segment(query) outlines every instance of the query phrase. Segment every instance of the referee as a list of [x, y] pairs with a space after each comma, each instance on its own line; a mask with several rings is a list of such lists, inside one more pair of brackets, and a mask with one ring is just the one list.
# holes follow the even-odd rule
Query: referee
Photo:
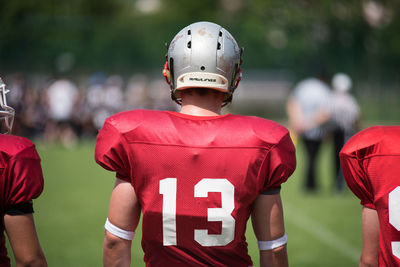
[[344, 186], [344, 178], [340, 167], [339, 152], [349, 138], [357, 132], [359, 128], [360, 112], [359, 106], [356, 100], [349, 92], [352, 86], [352, 79], [346, 74], [342, 73], [338, 73], [333, 76], [332, 83], [333, 92], [332, 105], [332, 120], [334, 123], [333, 137], [334, 145], [334, 153], [336, 168], [335, 179], [335, 188], [338, 193], [343, 192]]
[[304, 144], [306, 149], [308, 161], [304, 186], [307, 192], [312, 192], [316, 190], [315, 171], [315, 165], [320, 146], [327, 133], [331, 114], [331, 105], [332, 93], [329, 87], [322, 79], [314, 78], [307, 78], [307, 79], [300, 81], [295, 87], [287, 103], [287, 110], [289, 118], [290, 128], [297, 134]]

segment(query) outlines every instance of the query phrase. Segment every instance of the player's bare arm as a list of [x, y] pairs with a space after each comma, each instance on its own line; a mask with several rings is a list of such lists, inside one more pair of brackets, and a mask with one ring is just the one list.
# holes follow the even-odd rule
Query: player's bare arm
[[283, 210], [280, 194], [266, 195], [260, 194], [254, 202], [252, 213], [252, 223], [254, 232], [259, 243], [260, 253], [260, 267], [284, 266], [288, 266], [288, 260], [286, 248], [286, 238], [284, 225]]
[[117, 178], [112, 193], [110, 202], [108, 218], [106, 223], [106, 227], [103, 250], [103, 265], [107, 267], [117, 267], [130, 266], [131, 258], [131, 245], [134, 232], [139, 222], [141, 209], [136, 196], [135, 190], [130, 183]]
[[43, 267], [47, 266], [46, 260], [38, 239], [35, 227], [33, 215], [32, 212], [28, 214], [18, 215], [11, 215], [5, 214], [4, 219], [5, 229], [11, 246], [13, 251], [17, 267], [27, 266], [36, 267]]
[[379, 239], [379, 225], [378, 216], [376, 210], [365, 207], [363, 207], [362, 212], [362, 234], [363, 238], [362, 249], [359, 266], [362, 267], [373, 267], [378, 266], [378, 261]]

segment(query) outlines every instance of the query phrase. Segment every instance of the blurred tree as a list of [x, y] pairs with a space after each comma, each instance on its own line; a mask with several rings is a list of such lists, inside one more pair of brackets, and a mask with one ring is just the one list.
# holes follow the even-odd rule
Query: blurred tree
[[245, 68], [269, 68], [290, 69], [300, 76], [308, 74], [310, 65], [323, 62], [330, 71], [344, 71], [358, 77], [366, 76], [384, 79], [398, 75], [400, 52], [399, 15], [400, 1], [359, 0], [355, 1], [335, 0], [316, 1], [310, 0], [291, 0], [287, 1], [273, 0], [212, 0], [196, 1], [174, 0], [40, 0], [16, 0], [10, 1], [0, 0], [0, 54], [1, 70], [51, 71], [56, 72], [56, 63], [60, 57], [66, 53], [71, 57], [74, 64], [72, 70], [78, 72], [90, 72], [98, 70], [128, 72], [135, 70], [148, 71], [162, 66], [165, 53], [164, 43], [171, 40], [174, 34], [184, 26], [194, 21], [209, 20], [223, 25], [237, 38], [240, 45], [245, 47]]

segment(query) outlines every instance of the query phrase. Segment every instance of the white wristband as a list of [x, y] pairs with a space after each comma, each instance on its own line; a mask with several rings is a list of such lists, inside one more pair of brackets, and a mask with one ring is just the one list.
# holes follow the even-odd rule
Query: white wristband
[[112, 234], [123, 239], [128, 240], [133, 240], [135, 233], [134, 231], [128, 231], [120, 228], [114, 225], [110, 222], [108, 218], [107, 219], [105, 225], [105, 229]]
[[282, 237], [271, 241], [258, 241], [258, 246], [259, 250], [271, 250], [275, 248], [279, 247], [287, 243], [287, 237], [286, 232]]

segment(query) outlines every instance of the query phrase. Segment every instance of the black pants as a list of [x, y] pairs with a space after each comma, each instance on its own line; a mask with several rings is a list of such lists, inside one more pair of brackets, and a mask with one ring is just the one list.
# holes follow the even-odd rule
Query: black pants
[[334, 148], [335, 166], [335, 179], [334, 184], [335, 188], [338, 192], [342, 192], [344, 188], [344, 177], [341, 169], [340, 162], [339, 153], [343, 146], [344, 146], [345, 140], [345, 134], [344, 130], [337, 128], [333, 133]]
[[316, 161], [319, 149], [322, 142], [322, 139], [316, 140], [306, 138], [303, 136], [302, 138], [305, 145], [308, 160], [306, 173], [305, 182], [305, 189], [308, 191], [314, 191], [317, 187], [315, 179], [315, 173]]

